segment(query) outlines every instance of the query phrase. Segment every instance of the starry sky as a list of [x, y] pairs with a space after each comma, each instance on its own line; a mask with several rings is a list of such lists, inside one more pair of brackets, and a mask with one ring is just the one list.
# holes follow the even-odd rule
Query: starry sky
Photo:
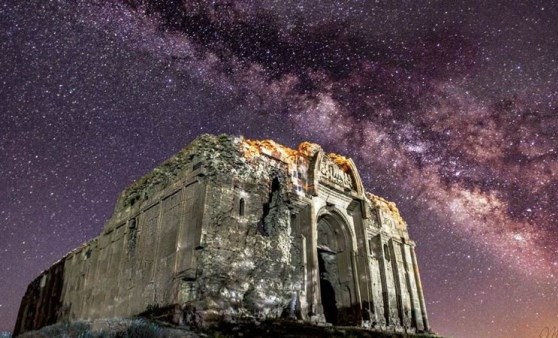
[[552, 1], [432, 1], [231, 0], [207, 1], [90, 0], [25, 1], [0, 0], [0, 291], [0, 330], [12, 330], [21, 298], [29, 281], [69, 251], [99, 233], [112, 211], [118, 193], [202, 133], [229, 133], [254, 138], [270, 138], [293, 148], [305, 139], [355, 159], [367, 190], [397, 202], [415, 240], [431, 325], [436, 332], [454, 337], [535, 337], [546, 328], [558, 327], [558, 5]]

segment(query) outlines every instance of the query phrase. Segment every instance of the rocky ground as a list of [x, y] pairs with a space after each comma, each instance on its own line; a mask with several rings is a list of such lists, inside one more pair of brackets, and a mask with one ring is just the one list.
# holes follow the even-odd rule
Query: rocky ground
[[[228, 324], [215, 328], [201, 330], [174, 326], [142, 318], [133, 319], [110, 319], [96, 320], [91, 322], [83, 321], [60, 323], [20, 335], [21, 338], [49, 338], [53, 337], [74, 338], [171, 338], [183, 337], [187, 338], [216, 337], [222, 338], [229, 337], [317, 337], [392, 338], [415, 337], [440, 337], [435, 335], [427, 334], [386, 333], [373, 331], [361, 328], [349, 327], [318, 326], [292, 321], [279, 321], [243, 324]], [[6, 338], [11, 336], [0, 336]]]

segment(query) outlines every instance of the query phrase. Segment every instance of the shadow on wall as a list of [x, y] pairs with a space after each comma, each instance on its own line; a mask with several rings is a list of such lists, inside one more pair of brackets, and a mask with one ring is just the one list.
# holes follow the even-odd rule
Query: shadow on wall
[[22, 331], [33, 330], [57, 322], [62, 315], [62, 291], [64, 279], [64, 265], [65, 259], [62, 259], [43, 274], [34, 280], [28, 287], [19, 310], [18, 318], [13, 335], [16, 336]]

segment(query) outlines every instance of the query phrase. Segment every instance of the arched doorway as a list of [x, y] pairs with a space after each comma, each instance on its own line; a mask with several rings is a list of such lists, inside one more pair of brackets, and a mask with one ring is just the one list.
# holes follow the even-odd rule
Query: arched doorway
[[355, 302], [354, 279], [352, 268], [351, 253], [351, 238], [347, 226], [341, 216], [332, 213], [328, 213], [318, 218], [317, 233], [318, 231], [317, 244], [317, 251], [319, 275], [321, 303], [326, 321], [335, 325], [347, 325], [352, 324], [355, 320], [353, 308]]

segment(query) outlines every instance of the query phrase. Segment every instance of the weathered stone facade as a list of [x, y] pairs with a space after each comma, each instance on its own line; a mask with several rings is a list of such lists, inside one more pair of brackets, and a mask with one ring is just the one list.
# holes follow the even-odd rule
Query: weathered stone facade
[[303, 143], [295, 150], [267, 141], [251, 141], [239, 137], [203, 135], [166, 162], [128, 188], [120, 195], [114, 213], [99, 236], [71, 252], [31, 283], [22, 301], [15, 330], [16, 334], [64, 320], [133, 316], [156, 309], [171, 309], [171, 320], [180, 324], [204, 325], [224, 321], [282, 318], [410, 332], [429, 330], [424, 300], [413, 242], [409, 238], [406, 226], [394, 204], [365, 191], [354, 163], [342, 156], [325, 153], [317, 144]]

